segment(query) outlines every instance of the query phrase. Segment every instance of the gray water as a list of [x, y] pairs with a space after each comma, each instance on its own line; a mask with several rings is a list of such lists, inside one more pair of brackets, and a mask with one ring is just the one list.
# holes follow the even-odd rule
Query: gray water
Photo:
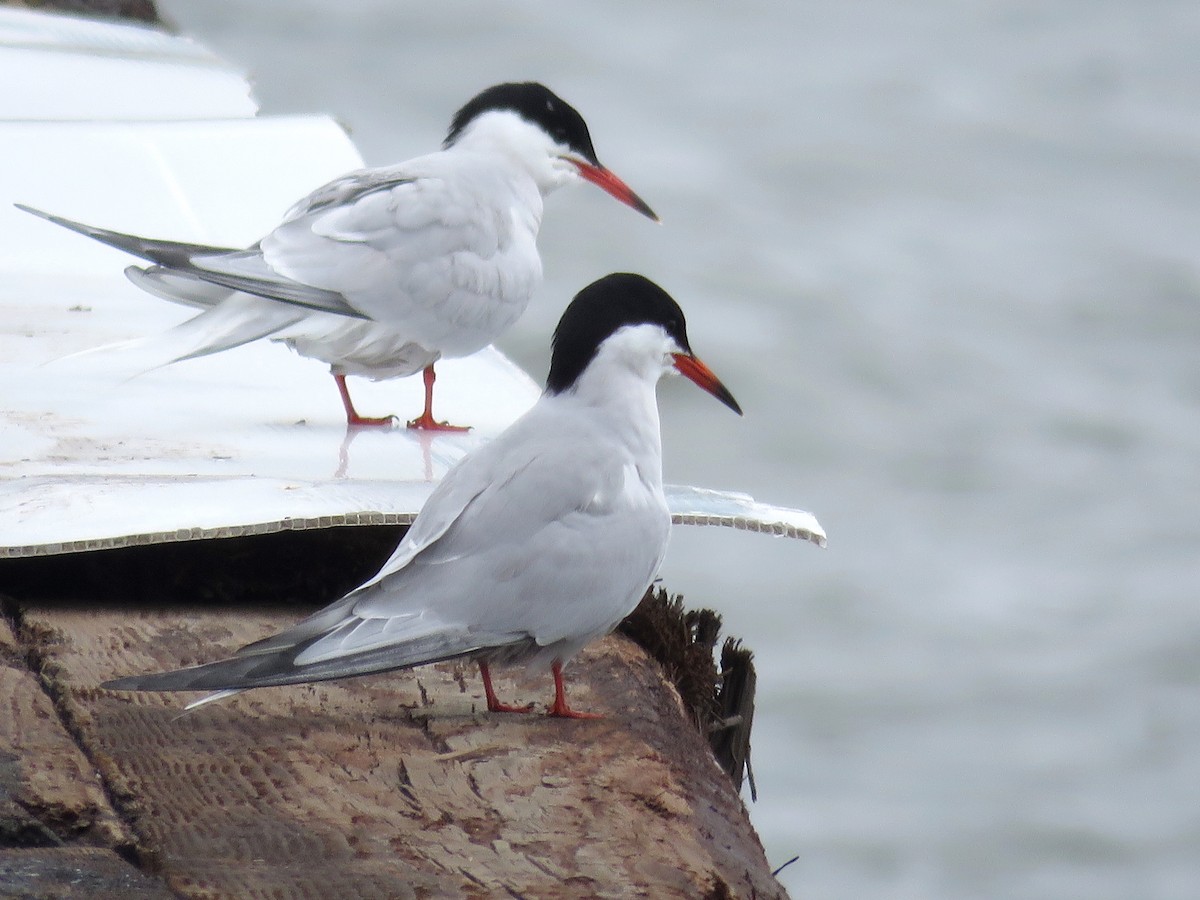
[[253, 74], [265, 112], [328, 111], [344, 121], [370, 164], [395, 162], [437, 147], [453, 109], [494, 81], [535, 78], [552, 86], [587, 117], [600, 156], [663, 215], [657, 228], [590, 187], [551, 197], [541, 244], [548, 277], [533, 309], [501, 345], [539, 378], [546, 369], [548, 333], [571, 294], [611, 269], [641, 271], [663, 284], [688, 312], [693, 348], [727, 381], [748, 413], [741, 421], [678, 378], [660, 389], [668, 480], [735, 489], [816, 512], [831, 536], [828, 549], [731, 532], [679, 529], [663, 573], [669, 588], [723, 612], [727, 629], [757, 651], [760, 690], [754, 760], [760, 797], [750, 810], [774, 865], [800, 855], [780, 877], [797, 898], [1190, 898], [1200, 896], [1200, 94], [1200, 5], [1193, 0], [880, 0], [704, 4], [680, 0], [413, 4], [386, 0], [168, 0], [159, 4], [180, 26]]

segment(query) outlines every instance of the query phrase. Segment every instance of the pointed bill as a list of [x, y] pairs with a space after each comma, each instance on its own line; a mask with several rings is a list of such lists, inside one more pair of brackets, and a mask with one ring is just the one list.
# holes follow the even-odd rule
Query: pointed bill
[[581, 176], [586, 180], [596, 185], [615, 198], [656, 222], [661, 221], [655, 212], [616, 175], [603, 166], [593, 164], [568, 156], [566, 159], [577, 167]]
[[705, 364], [694, 356], [686, 353], [676, 353], [672, 355], [674, 359], [674, 367], [687, 378], [707, 392], [711, 394], [739, 415], [743, 414], [739, 405], [731, 393]]

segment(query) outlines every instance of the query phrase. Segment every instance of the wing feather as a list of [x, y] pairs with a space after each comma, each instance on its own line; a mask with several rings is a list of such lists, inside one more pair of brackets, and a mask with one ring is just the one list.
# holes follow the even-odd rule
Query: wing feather
[[554, 414], [553, 398], [546, 398], [499, 437], [465, 458], [439, 485], [394, 554], [375, 577], [345, 597], [281, 633], [245, 647], [229, 659], [176, 672], [120, 679], [107, 685], [119, 689], [162, 690], [230, 690], [330, 679], [414, 666], [504, 648], [504, 652], [582, 641], [611, 629], [631, 609], [655, 575], [665, 550], [671, 520], [652, 472], [650, 485], [636, 471], [627, 448], [584, 416]]
[[245, 250], [239, 250], [135, 236], [83, 224], [17, 203], [18, 208], [69, 229], [164, 267], [193, 275], [215, 285], [307, 308], [358, 318], [367, 317], [335, 291], [291, 279], [276, 272], [267, 264], [258, 245]]

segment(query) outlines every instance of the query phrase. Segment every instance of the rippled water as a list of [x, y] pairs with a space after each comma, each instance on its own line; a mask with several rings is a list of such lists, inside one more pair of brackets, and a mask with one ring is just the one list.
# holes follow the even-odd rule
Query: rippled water
[[689, 3], [397, 3], [392, 0], [217, 0], [159, 3], [183, 28], [253, 73], [265, 111], [330, 111], [348, 124], [369, 163], [395, 162], [436, 147], [453, 109], [482, 86], [501, 80], [540, 78], [584, 112], [600, 155], [663, 215], [658, 229], [590, 188], [552, 197], [541, 242], [548, 276], [538, 301], [502, 346], [540, 378], [551, 328], [574, 290], [610, 269], [640, 270], [669, 288], [688, 312], [693, 346], [733, 389], [748, 413], [742, 421], [681, 381], [662, 386], [668, 480], [731, 488], [815, 511], [831, 535], [828, 550], [740, 534], [679, 530], [664, 572], [668, 586], [725, 613], [726, 627], [758, 651], [760, 699], [754, 758], [761, 799], [750, 810], [775, 865], [800, 855], [781, 877], [797, 898], [1192, 898], [1200, 891], [1200, 112], [1200, 7], [1191, 0], [1035, 0]]

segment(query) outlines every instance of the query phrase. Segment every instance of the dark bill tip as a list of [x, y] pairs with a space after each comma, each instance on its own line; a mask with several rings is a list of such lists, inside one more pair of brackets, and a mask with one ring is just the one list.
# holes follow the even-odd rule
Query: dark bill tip
[[661, 221], [655, 212], [626, 184], [617, 176], [603, 166], [593, 165], [577, 159], [565, 157], [576, 166], [581, 176], [586, 180], [596, 185], [616, 199], [656, 222]]
[[708, 367], [696, 357], [683, 353], [673, 354], [675, 368], [682, 374], [698, 386], [715, 397], [739, 415], [743, 415], [742, 409], [731, 393]]

